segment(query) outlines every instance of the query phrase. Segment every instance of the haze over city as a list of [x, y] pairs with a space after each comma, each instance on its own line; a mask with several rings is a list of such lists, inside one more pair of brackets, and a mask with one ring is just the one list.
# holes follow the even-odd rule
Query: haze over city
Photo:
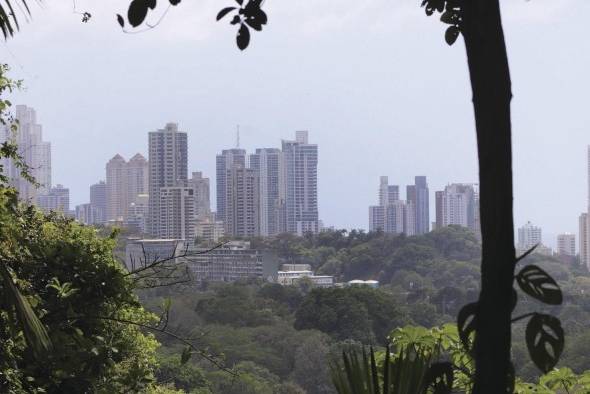
[[[92, 12], [91, 22], [83, 25], [68, 4], [49, 3], [35, 14], [35, 23], [23, 26], [23, 33], [1, 47], [2, 55], [12, 63], [16, 76], [24, 79], [27, 90], [14, 96], [13, 102], [34, 106], [44, 130], [44, 138], [53, 144], [53, 181], [70, 187], [73, 206], [88, 200], [88, 186], [104, 178], [104, 164], [118, 152], [128, 159], [138, 151], [147, 156], [147, 134], [174, 120], [188, 135], [189, 171], [201, 171], [215, 181], [215, 154], [236, 144], [236, 125], [240, 124], [241, 146], [251, 152], [260, 147], [277, 147], [297, 130], [310, 130], [310, 141], [319, 145], [319, 209], [324, 225], [340, 228], [367, 228], [367, 207], [376, 203], [379, 175], [388, 175], [392, 183], [402, 186], [413, 183], [414, 175], [427, 175], [431, 194], [431, 218], [435, 192], [451, 182], [477, 182], [475, 132], [462, 44], [447, 48], [441, 26], [412, 2], [388, 3], [384, 1], [346, 2], [325, 1], [311, 7], [301, 4], [271, 3], [266, 6], [271, 19], [264, 32], [253, 35], [249, 50], [241, 54], [233, 45], [234, 30], [213, 21], [218, 5], [211, 1], [183, 5], [183, 10], [172, 10], [156, 30], [136, 35], [123, 35], [114, 21], [117, 3], [109, 0], [98, 6], [79, 0], [78, 9]], [[531, 1], [506, 3], [505, 27], [511, 37], [508, 47], [514, 85], [513, 123], [514, 127], [515, 224], [519, 226], [530, 220], [544, 229], [544, 241], [551, 245], [553, 234], [567, 231], [577, 233], [578, 216], [587, 207], [586, 146], [590, 143], [587, 82], [578, 80], [590, 66], [590, 44], [581, 38], [587, 1]]]

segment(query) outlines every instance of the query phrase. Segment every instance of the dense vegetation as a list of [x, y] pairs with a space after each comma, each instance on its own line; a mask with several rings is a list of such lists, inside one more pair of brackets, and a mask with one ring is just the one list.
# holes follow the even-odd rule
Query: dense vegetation
[[[468, 230], [457, 227], [448, 227], [423, 236], [410, 237], [389, 234], [339, 231], [304, 237], [285, 235], [272, 239], [253, 239], [253, 245], [274, 250], [283, 262], [309, 263], [319, 272], [336, 275], [339, 280], [359, 279], [379, 279], [381, 284], [379, 289], [353, 287], [322, 289], [309, 289], [307, 284], [291, 287], [253, 281], [229, 284], [206, 284], [200, 287], [186, 286], [154, 290], [141, 294], [145, 304], [156, 308], [166, 296], [173, 299], [170, 324], [173, 329], [188, 335], [202, 335], [201, 344], [214, 354], [222, 354], [227, 364], [242, 372], [235, 390], [220, 383], [220, 373], [201, 360], [195, 359], [182, 368], [177, 362], [180, 346], [164, 337], [161, 358], [166, 362], [166, 373], [159, 377], [186, 376], [188, 369], [199, 371], [197, 384], [190, 387], [215, 393], [238, 392], [286, 392], [333, 393], [328, 371], [328, 360], [338, 357], [342, 349], [352, 344], [384, 344], [392, 329], [409, 325], [431, 327], [454, 321], [460, 306], [477, 298], [479, 275], [479, 243]], [[583, 267], [565, 264], [551, 257], [532, 254], [524, 263], [538, 263], [560, 283], [565, 295], [564, 305], [550, 310], [563, 321], [567, 337], [566, 350], [559, 365], [571, 367], [578, 374], [590, 368], [590, 338], [585, 328], [590, 318], [590, 277]], [[514, 330], [513, 352], [518, 375], [525, 381], [536, 381], [539, 373], [530, 360], [524, 342], [523, 325], [517, 324]], [[544, 310], [548, 309], [530, 299], [521, 298], [516, 315], [533, 308]], [[184, 389], [190, 385], [173, 377], [171, 382]], [[364, 265], [371, 268], [363, 272]]]

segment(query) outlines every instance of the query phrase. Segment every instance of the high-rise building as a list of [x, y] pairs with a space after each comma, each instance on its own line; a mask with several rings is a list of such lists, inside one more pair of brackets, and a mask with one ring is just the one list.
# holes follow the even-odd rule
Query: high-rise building
[[264, 149], [257, 149], [255, 154], [250, 155], [250, 166], [257, 174], [259, 182], [259, 198], [260, 236], [271, 236], [279, 234], [285, 231], [285, 195], [286, 191], [284, 159], [283, 154], [279, 149], [273, 148], [266, 148]]
[[107, 205], [106, 218], [107, 221], [121, 221], [125, 218], [128, 205], [127, 181], [127, 162], [121, 155], [117, 154], [106, 164], [106, 187], [107, 191], [106, 200]]
[[45, 194], [41, 194], [37, 196], [37, 204], [41, 209], [47, 213], [53, 211], [62, 213], [66, 215], [70, 215], [69, 204], [69, 189], [62, 186], [59, 184], [52, 188]]
[[99, 181], [98, 183], [90, 186], [90, 203], [95, 213], [94, 220], [93, 224], [102, 224], [106, 222], [107, 200], [107, 187], [105, 181]]
[[590, 256], [589, 252], [590, 240], [590, 228], [589, 224], [590, 220], [590, 215], [587, 213], [582, 213], [579, 218], [579, 247], [580, 263], [586, 265], [590, 270]]
[[142, 155], [138, 153], [127, 162], [121, 155], [117, 154], [106, 164], [106, 219], [109, 221], [127, 221], [127, 214], [130, 204], [134, 203], [138, 195], [148, 194], [148, 162]]
[[96, 207], [89, 203], [81, 204], [75, 207], [75, 217], [78, 222], [86, 225], [90, 225], [94, 224], [99, 223], [97, 217], [99, 213]]
[[187, 134], [178, 130], [178, 125], [175, 123], [167, 123], [165, 128], [155, 131], [149, 133], [149, 208], [148, 227], [151, 234], [156, 235], [161, 233], [160, 228], [160, 205], [162, 201], [160, 197], [160, 188], [177, 187], [180, 182], [186, 182], [187, 178]]
[[144, 195], [149, 193], [149, 166], [148, 162], [144, 156], [138, 153], [128, 161], [127, 166], [127, 208], [132, 203], [134, 203], [139, 195]]
[[125, 221], [125, 225], [130, 228], [138, 232], [145, 233], [147, 232], [146, 223], [148, 215], [148, 206], [149, 198], [148, 194], [138, 194], [136, 197], [134, 202], [130, 203], [127, 212], [127, 216]]
[[226, 204], [227, 206], [226, 198], [227, 194], [226, 190], [228, 171], [237, 166], [244, 168], [247, 166], [246, 161], [246, 151], [242, 149], [237, 148], [233, 149], [223, 150], [221, 154], [216, 156], [216, 198], [217, 218], [222, 221], [226, 222]]
[[197, 219], [195, 234], [198, 242], [204, 241], [209, 242], [217, 243], [225, 234], [224, 229], [224, 222], [215, 220], [215, 215], [211, 214], [209, 215], [202, 216]]
[[518, 229], [518, 244], [517, 246], [520, 251], [524, 251], [528, 250], [534, 246], [542, 244], [542, 230], [539, 226], [534, 226], [530, 221]]
[[429, 202], [429, 191], [426, 176], [416, 176], [414, 188], [415, 199], [410, 200], [408, 197], [408, 201], [412, 202], [414, 206], [415, 230], [415, 234], [419, 235], [427, 233], [430, 229]]
[[250, 237], [260, 235], [259, 197], [260, 195], [259, 190], [258, 175], [256, 171], [252, 169], [234, 165], [231, 169], [227, 170], [225, 190], [226, 191], [225, 204], [225, 216], [224, 225], [226, 234], [235, 237]]
[[210, 182], [209, 178], [203, 177], [202, 172], [192, 172], [192, 178], [188, 180], [188, 185], [194, 189], [195, 209], [195, 214], [197, 218], [204, 217], [210, 215], [211, 211], [210, 206]]
[[27, 180], [21, 176], [20, 169], [15, 166], [11, 159], [3, 158], [0, 163], [3, 167], [4, 172], [10, 180], [11, 185], [18, 190], [20, 199], [35, 203], [37, 196], [48, 192], [52, 185], [51, 174], [51, 143], [42, 140], [42, 126], [37, 123], [36, 112], [33, 108], [22, 105], [16, 105], [16, 119], [18, 122], [18, 130], [14, 135], [8, 126], [0, 126], [0, 142], [8, 141], [12, 141], [17, 144], [19, 154], [22, 158], [24, 162], [30, 169], [30, 173], [39, 185], [38, 189]]
[[471, 229], [476, 235], [480, 233], [479, 224], [478, 193], [474, 184], [460, 184], [459, 183], [447, 185], [444, 190], [436, 193], [436, 207], [437, 229], [451, 225], [457, 225]]
[[159, 190], [159, 196], [160, 200], [159, 207], [159, 224], [157, 236], [163, 239], [174, 239], [193, 240], [195, 236], [195, 227], [196, 223], [194, 193], [194, 188], [186, 186], [173, 186], [171, 187], [161, 187]]
[[308, 144], [308, 131], [296, 131], [296, 141], [282, 141], [282, 150], [285, 162], [286, 199], [286, 231], [301, 235], [308, 232], [319, 233], [318, 192], [318, 146], [314, 144]]
[[[399, 200], [399, 186], [395, 185], [389, 185], [387, 176], [381, 176], [379, 190], [379, 206], [369, 206], [369, 231], [376, 231], [380, 230], [388, 233], [414, 235], [415, 233], [415, 210], [412, 201]], [[407, 188], [410, 198], [413, 189]]]
[[561, 256], [567, 256], [572, 257], [576, 255], [576, 247], [575, 234], [567, 233], [557, 235], [557, 254]]

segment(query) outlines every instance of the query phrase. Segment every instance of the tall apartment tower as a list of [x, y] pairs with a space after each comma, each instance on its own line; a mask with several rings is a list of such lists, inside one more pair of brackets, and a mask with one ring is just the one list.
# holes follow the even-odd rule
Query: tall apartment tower
[[586, 265], [590, 270], [590, 214], [589, 216], [590, 208], [590, 144], [587, 148], [587, 164], [586, 162], [587, 170], [587, 186], [588, 190], [587, 201], [587, 209], [586, 213], [582, 213], [579, 218], [579, 247], [580, 263]]
[[51, 189], [45, 194], [41, 194], [37, 196], [37, 204], [43, 211], [48, 212], [54, 211], [64, 213], [62, 214], [68, 215], [70, 214], [69, 207], [70, 202], [69, 193], [69, 189], [59, 184]]
[[308, 232], [319, 233], [318, 192], [318, 146], [314, 144], [308, 144], [308, 131], [297, 131], [295, 141], [282, 141], [282, 150], [285, 162], [286, 186], [286, 231], [301, 235]]
[[414, 213], [414, 219], [415, 226], [414, 233], [420, 235], [429, 232], [430, 223], [429, 210], [429, 191], [427, 183], [426, 176], [416, 176], [414, 185], [407, 186], [407, 201], [413, 205]]
[[580, 260], [581, 264], [586, 264], [586, 266], [590, 268], [589, 263], [590, 259], [589, 252], [589, 247], [590, 245], [588, 241], [590, 236], [589, 221], [590, 215], [587, 213], [582, 213], [579, 218], [579, 250]]
[[175, 123], [167, 123], [165, 128], [148, 133], [149, 157], [148, 156], [149, 165], [149, 206], [148, 229], [152, 235], [158, 235], [160, 232], [160, 206], [161, 202], [160, 195], [160, 189], [166, 187], [175, 187], [187, 180], [187, 134], [178, 130], [178, 125]]
[[244, 168], [246, 167], [246, 152], [244, 149], [234, 148], [236, 149], [223, 150], [221, 154], [216, 156], [216, 210], [217, 218], [225, 222], [226, 220], [226, 197], [227, 193], [226, 190], [228, 171], [237, 166]]
[[[389, 185], [387, 176], [381, 176], [379, 190], [379, 206], [369, 206], [369, 231], [383, 231], [388, 233], [414, 235], [415, 233], [415, 212], [413, 202], [399, 199], [399, 186], [395, 185]], [[411, 192], [411, 188], [406, 189]]]
[[194, 188], [186, 186], [173, 186], [169, 187], [161, 187], [159, 190], [159, 222], [157, 236], [163, 239], [180, 239], [189, 240], [194, 239], [196, 222], [195, 217], [195, 211]]
[[188, 186], [193, 188], [194, 192], [195, 210], [195, 217], [200, 218], [208, 217], [211, 213], [210, 204], [210, 182], [209, 178], [203, 177], [202, 172], [192, 172], [192, 178], [188, 180]]
[[128, 205], [136, 202], [138, 195], [148, 194], [149, 190], [149, 166], [148, 162], [144, 156], [138, 153], [127, 162], [127, 195]]
[[534, 246], [542, 243], [542, 230], [539, 226], [534, 226], [530, 221], [523, 226], [518, 229], [518, 248], [522, 251], [528, 250]]
[[286, 231], [285, 224], [285, 197], [286, 191], [284, 157], [280, 149], [272, 148], [265, 148], [263, 149], [257, 149], [255, 154], [250, 155], [250, 168], [254, 170], [257, 174], [259, 182], [259, 199], [260, 233], [261, 236], [273, 236]]
[[568, 233], [564, 233], [557, 236], [557, 251], [558, 255], [562, 256], [575, 257], [576, 253], [576, 247], [575, 234]]
[[101, 224], [106, 222], [107, 198], [107, 189], [105, 181], [99, 181], [98, 183], [90, 186], [90, 203], [91, 209], [94, 213], [93, 215], [94, 223]]
[[260, 235], [259, 195], [260, 197], [258, 175], [256, 171], [252, 169], [234, 165], [231, 169], [227, 170], [225, 190], [226, 191], [225, 202], [225, 218], [224, 225], [226, 234], [235, 237], [250, 237]]
[[436, 214], [437, 222], [436, 227], [440, 228], [452, 225], [457, 225], [471, 229], [477, 236], [480, 232], [479, 225], [478, 193], [474, 184], [457, 184], [446, 185], [444, 191], [435, 192], [437, 213]]
[[35, 203], [37, 195], [47, 194], [52, 185], [51, 174], [51, 146], [49, 142], [43, 141], [42, 134], [42, 126], [37, 123], [36, 112], [33, 108], [22, 105], [16, 105], [16, 118], [18, 121], [18, 130], [16, 134], [13, 134], [8, 126], [0, 126], [1, 135], [0, 136], [0, 142], [8, 141], [12, 141], [18, 145], [18, 152], [30, 169], [30, 173], [40, 185], [37, 189], [20, 175], [20, 171], [10, 159], [3, 158], [0, 162], [3, 166], [4, 172], [10, 180], [11, 185], [18, 190], [20, 199]]
[[117, 154], [106, 164], [106, 206], [107, 204], [106, 217], [106, 221], [123, 221], [126, 215], [126, 211], [129, 203], [128, 200], [127, 186], [128, 182], [127, 175], [127, 162], [121, 155]]

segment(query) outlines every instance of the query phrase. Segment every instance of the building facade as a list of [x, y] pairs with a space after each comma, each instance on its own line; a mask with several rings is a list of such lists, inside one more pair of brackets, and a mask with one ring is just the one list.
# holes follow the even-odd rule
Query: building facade
[[234, 149], [223, 150], [222, 153], [216, 156], [216, 209], [217, 219], [226, 222], [227, 220], [226, 214], [227, 196], [228, 171], [235, 167], [247, 168], [246, 157], [246, 151], [242, 149], [236, 148]]
[[237, 237], [247, 237], [258, 236], [260, 232], [259, 197], [260, 199], [258, 176], [257, 172], [252, 169], [239, 166], [235, 166], [228, 170], [227, 169], [225, 190], [226, 192], [225, 205], [225, 218], [224, 222], [226, 235]]
[[318, 205], [318, 145], [308, 143], [308, 131], [297, 131], [295, 141], [282, 140], [282, 152], [285, 160], [286, 204], [286, 231], [302, 235], [307, 232], [316, 233], [320, 231]]
[[51, 170], [51, 146], [50, 142], [43, 141], [42, 131], [42, 127], [37, 121], [36, 111], [32, 108], [24, 105], [16, 105], [16, 119], [18, 122], [18, 129], [16, 133], [12, 133], [9, 126], [0, 126], [0, 142], [11, 141], [15, 143], [18, 147], [18, 153], [22, 158], [24, 162], [30, 169], [30, 174], [40, 186], [37, 188], [22, 176], [20, 170], [11, 159], [4, 158], [0, 159], [0, 163], [3, 167], [3, 172], [10, 180], [10, 184], [18, 190], [20, 200], [35, 203], [38, 195], [47, 194], [52, 185]]
[[195, 282], [232, 282], [247, 279], [254, 278], [271, 281], [276, 281], [278, 269], [278, 258], [274, 255], [260, 250], [250, 249], [250, 242], [240, 241], [232, 241], [219, 248], [209, 251], [205, 248], [193, 246], [189, 246], [185, 260]]
[[259, 194], [259, 208], [260, 236], [273, 236], [282, 233], [286, 231], [285, 220], [286, 209], [285, 202], [286, 187], [285, 182], [285, 170], [283, 153], [279, 149], [273, 148], [265, 148], [263, 149], [257, 149], [255, 154], [250, 155], [250, 168], [254, 170], [257, 174], [259, 184], [258, 188]]
[[189, 241], [194, 241], [196, 221], [195, 211], [194, 188], [186, 186], [175, 186], [171, 187], [161, 187], [159, 190], [160, 203], [159, 201], [159, 210], [158, 231], [157, 236], [163, 239], [183, 239]]
[[574, 257], [576, 256], [576, 238], [575, 234], [567, 233], [557, 235], [557, 254], [561, 256], [565, 256]]
[[533, 225], [530, 221], [518, 229], [518, 241], [517, 248], [522, 251], [526, 251], [535, 246], [542, 244], [542, 230], [540, 227]]
[[70, 215], [70, 202], [69, 189], [63, 186], [58, 184], [57, 186], [53, 187], [45, 194], [41, 194], [37, 196], [37, 206], [45, 212], [52, 212], [50, 211], [60, 212], [66, 215]]
[[167, 123], [165, 128], [148, 133], [149, 157], [148, 156], [149, 167], [149, 199], [148, 208], [149, 212], [148, 221], [149, 232], [153, 235], [161, 234], [160, 221], [161, 217], [160, 210], [160, 206], [161, 202], [160, 193], [161, 188], [175, 187], [180, 185], [184, 186], [187, 179], [187, 134], [178, 130], [178, 125], [175, 123]]
[[480, 235], [479, 218], [479, 203], [476, 185], [472, 184], [456, 184], [447, 185], [444, 190], [435, 193], [436, 207], [436, 228], [440, 228], [452, 225], [457, 225], [471, 229], [476, 235]]
[[107, 189], [105, 181], [99, 181], [99, 182], [90, 186], [90, 204], [95, 212], [94, 223], [92, 224], [103, 224], [106, 222], [107, 200]]

